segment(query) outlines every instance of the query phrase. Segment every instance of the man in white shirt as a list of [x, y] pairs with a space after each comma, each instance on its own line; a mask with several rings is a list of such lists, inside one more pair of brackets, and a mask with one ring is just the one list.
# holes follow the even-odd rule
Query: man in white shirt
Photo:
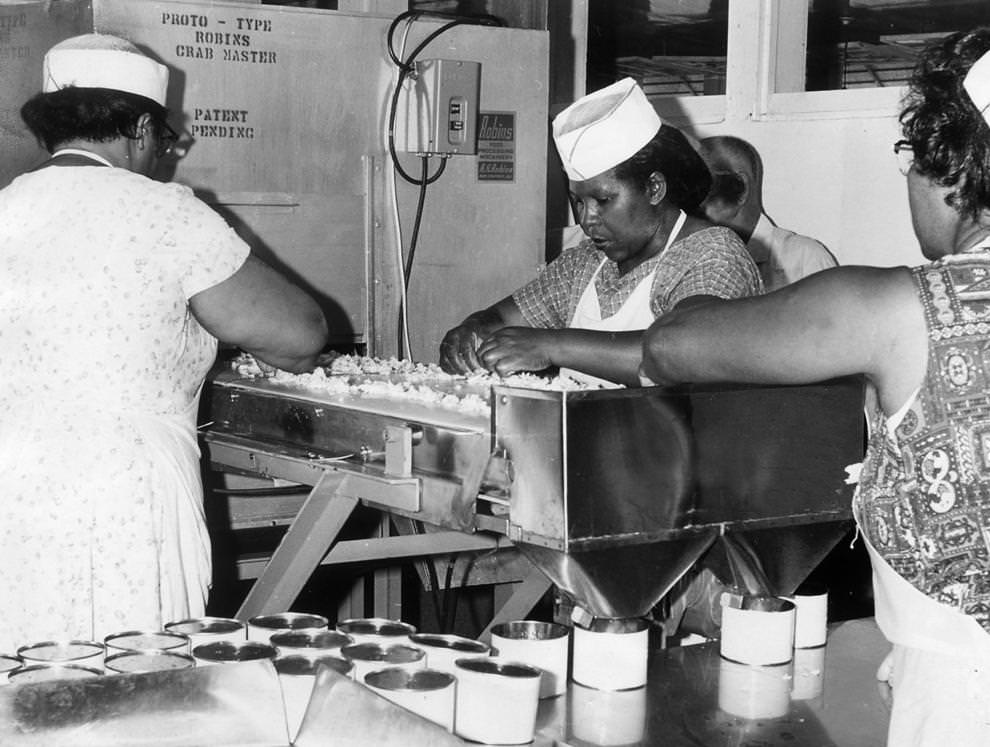
[[735, 136], [712, 136], [700, 141], [699, 150], [713, 174], [713, 186], [702, 208], [710, 221], [732, 228], [744, 241], [760, 272], [767, 293], [808, 275], [837, 265], [836, 259], [821, 242], [777, 226], [764, 211], [762, 200], [763, 165], [760, 155], [750, 143]]

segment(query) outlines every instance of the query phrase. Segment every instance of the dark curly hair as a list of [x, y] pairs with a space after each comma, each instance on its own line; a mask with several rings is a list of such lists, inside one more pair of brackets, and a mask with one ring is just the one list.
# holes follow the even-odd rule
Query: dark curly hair
[[72, 86], [53, 92], [36, 94], [21, 107], [21, 116], [30, 131], [49, 152], [53, 152], [61, 144], [77, 139], [99, 142], [106, 142], [120, 137], [133, 138], [137, 136], [137, 123], [142, 113], [150, 114], [156, 137], [161, 137], [167, 130], [167, 110], [156, 102], [143, 96], [110, 89], [94, 88], [77, 88]]
[[675, 127], [663, 124], [653, 138], [642, 148], [627, 160], [615, 167], [615, 177], [640, 189], [647, 189], [650, 175], [656, 171], [663, 173], [667, 186], [667, 197], [679, 208], [690, 214], [696, 214], [711, 188], [712, 178], [706, 163], [684, 134]]
[[957, 32], [932, 45], [922, 52], [909, 84], [900, 119], [904, 138], [911, 144], [913, 151], [913, 165], [918, 173], [951, 190], [945, 202], [961, 214], [976, 218], [980, 212], [990, 206], [990, 128], [963, 87], [963, 81], [971, 66], [990, 49], [990, 26], [964, 32]]

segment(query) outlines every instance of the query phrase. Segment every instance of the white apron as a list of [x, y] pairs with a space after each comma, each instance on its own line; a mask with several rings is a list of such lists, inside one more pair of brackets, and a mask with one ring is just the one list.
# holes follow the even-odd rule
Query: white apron
[[[876, 624], [894, 646], [878, 673], [878, 679], [887, 680], [892, 688], [892, 708], [887, 747], [985, 747], [990, 744], [990, 636], [973, 618], [927, 596], [902, 577], [887, 563], [862, 532], [857, 532], [866, 545], [872, 564]], [[913, 396], [899, 413], [887, 420], [890, 433], [913, 402]], [[854, 502], [854, 513], [859, 527], [859, 516]]]
[[[650, 326], [655, 319], [651, 307], [653, 282], [658, 268], [639, 282], [631, 294], [615, 314], [603, 319], [601, 313], [595, 282], [601, 269], [608, 260], [606, 256], [599, 265], [582, 294], [568, 327], [574, 329], [617, 332], [621, 331], [644, 330]], [[600, 386], [604, 388], [620, 388], [621, 384], [567, 368], [561, 368], [560, 373], [587, 384]], [[681, 211], [660, 254], [666, 251], [672, 245], [688, 217]]]

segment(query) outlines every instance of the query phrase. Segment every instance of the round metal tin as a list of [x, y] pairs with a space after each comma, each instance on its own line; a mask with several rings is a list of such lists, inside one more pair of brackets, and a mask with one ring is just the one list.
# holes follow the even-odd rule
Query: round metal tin
[[69, 664], [87, 666], [102, 666], [102, 662], [105, 655], [105, 646], [101, 642], [80, 640], [67, 640], [65, 641], [46, 641], [25, 645], [18, 648], [16, 653], [27, 665], [36, 664]]
[[479, 641], [452, 634], [423, 634], [417, 633], [409, 637], [410, 644], [423, 649], [427, 655], [427, 667], [431, 669], [455, 673], [454, 663], [458, 658], [487, 657], [490, 652], [490, 647]]
[[267, 644], [256, 641], [231, 642], [227, 641], [217, 641], [198, 645], [193, 647], [192, 654], [197, 663], [208, 665], [213, 664], [220, 664], [261, 659], [275, 659], [277, 654], [275, 648]]
[[108, 671], [118, 673], [139, 673], [157, 671], [167, 671], [191, 668], [195, 666], [195, 660], [187, 654], [169, 651], [152, 650], [131, 650], [107, 656], [105, 663], [105, 667]]
[[177, 632], [157, 631], [150, 632], [142, 631], [127, 631], [107, 636], [104, 640], [108, 658], [115, 652], [132, 651], [170, 651], [178, 653], [188, 653], [190, 648], [190, 639], [185, 635]]
[[247, 633], [248, 639], [268, 643], [272, 635], [276, 633], [289, 631], [304, 632], [320, 632], [328, 629], [330, 623], [326, 617], [307, 613], [284, 612], [275, 614], [256, 616], [248, 620]]
[[6, 684], [9, 674], [20, 669], [23, 665], [23, 661], [15, 655], [11, 654], [0, 654], [0, 685]]
[[311, 657], [307, 656], [292, 655], [277, 658], [274, 663], [277, 672], [281, 675], [298, 676], [315, 675], [322, 666], [327, 666], [342, 675], [349, 676], [353, 668], [353, 662], [338, 656], [327, 655]]
[[245, 623], [237, 619], [216, 617], [202, 617], [168, 623], [164, 629], [169, 632], [186, 635], [190, 640], [192, 645], [214, 641], [243, 641], [247, 639], [247, 628]]
[[102, 676], [103, 672], [97, 668], [66, 664], [34, 664], [11, 672], [8, 676], [9, 683], [19, 685], [23, 684], [63, 679], [81, 679]]
[[393, 643], [400, 643], [417, 633], [417, 628], [410, 624], [397, 620], [382, 618], [361, 618], [346, 620], [337, 624], [337, 630], [352, 636], [356, 643], [373, 642], [386, 644]]
[[354, 639], [349, 635], [333, 630], [328, 630], [315, 633], [294, 631], [275, 633], [271, 635], [270, 644], [278, 650], [279, 656], [291, 656], [295, 655], [311, 657], [339, 654], [343, 647], [354, 643]]

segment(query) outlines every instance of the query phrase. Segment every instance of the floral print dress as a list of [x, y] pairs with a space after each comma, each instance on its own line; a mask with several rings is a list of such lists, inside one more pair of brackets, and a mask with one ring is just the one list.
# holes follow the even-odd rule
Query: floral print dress
[[195, 417], [201, 384], [215, 357], [217, 341], [190, 314], [188, 299], [231, 276], [244, 262], [250, 250], [217, 214], [180, 185], [162, 184], [126, 170], [96, 166], [51, 166], [19, 177], [0, 193], [0, 599], [0, 652], [36, 641], [58, 638], [98, 639], [122, 630], [159, 629], [168, 621], [203, 614], [210, 576], [209, 540], [204, 521]]

